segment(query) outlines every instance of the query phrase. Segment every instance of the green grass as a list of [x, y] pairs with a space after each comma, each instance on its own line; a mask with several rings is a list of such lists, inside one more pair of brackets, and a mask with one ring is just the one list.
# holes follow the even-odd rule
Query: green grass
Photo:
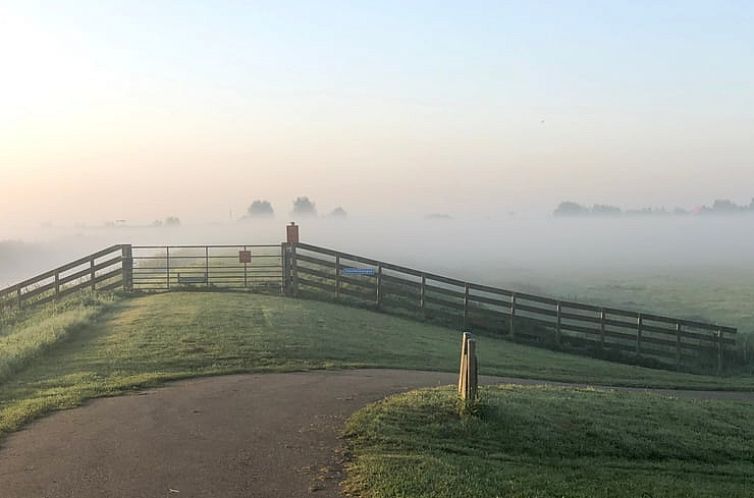
[[[0, 384], [0, 436], [47, 411], [74, 406], [91, 397], [118, 394], [134, 388], [187, 377], [245, 372], [284, 371], [331, 368], [376, 367], [455, 371], [458, 362], [460, 335], [457, 331], [377, 313], [328, 303], [243, 293], [179, 292], [123, 299], [111, 304], [92, 304], [93, 310], [69, 316], [64, 335], [46, 347], [44, 354], [24, 361], [24, 368]], [[481, 370], [483, 374], [524, 377], [587, 383], [637, 386], [754, 389], [754, 377], [718, 378], [651, 369], [591, 359], [483, 337], [479, 341]], [[22, 334], [25, 326], [29, 337], [46, 328], [30, 318], [14, 335]], [[0, 349], [0, 359], [7, 353]]]
[[[702, 321], [711, 321], [739, 328], [739, 347], [752, 349], [754, 332], [754, 310], [750, 304], [754, 299], [754, 271], [746, 268], [713, 268], [695, 267], [691, 268], [673, 268], [658, 272], [600, 271], [590, 272], [575, 270], [571, 272], [551, 272], [547, 275], [531, 274], [526, 276], [527, 281], [534, 283], [533, 292], [552, 294], [572, 300], [638, 310]], [[753, 355], [750, 350], [746, 359], [752, 359]]]
[[57, 343], [63, 340], [73, 331], [94, 319], [114, 298], [108, 294], [89, 295], [85, 294], [77, 298], [31, 310], [16, 310], [3, 313], [0, 317], [0, 384], [27, 365]]
[[746, 403], [689, 401], [648, 394], [615, 392], [606, 390], [542, 387], [503, 386], [482, 388], [482, 403], [476, 415], [459, 417], [455, 392], [452, 388], [426, 389], [398, 395], [366, 407], [352, 416], [345, 430], [354, 458], [349, 468], [345, 489], [362, 497], [395, 497], [610, 497], [751, 497], [754, 491], [751, 477], [754, 473], [754, 407]]

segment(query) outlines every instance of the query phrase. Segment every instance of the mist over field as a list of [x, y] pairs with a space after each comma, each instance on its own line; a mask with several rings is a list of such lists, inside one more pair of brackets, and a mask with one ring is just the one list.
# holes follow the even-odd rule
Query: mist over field
[[[724, 275], [754, 267], [754, 217], [561, 218], [547, 217], [520, 217], [504, 215], [497, 217], [434, 219], [386, 217], [300, 218], [301, 241], [490, 284], [543, 287], [554, 280], [578, 287], [581, 277], [625, 273], [653, 275]], [[163, 227], [36, 228], [22, 231], [0, 243], [0, 282], [7, 284], [115, 243], [129, 243], [137, 245], [194, 244], [246, 244], [279, 243], [284, 240], [286, 219], [281, 217], [233, 223]], [[551, 294], [556, 291], [542, 287], [542, 292]]]

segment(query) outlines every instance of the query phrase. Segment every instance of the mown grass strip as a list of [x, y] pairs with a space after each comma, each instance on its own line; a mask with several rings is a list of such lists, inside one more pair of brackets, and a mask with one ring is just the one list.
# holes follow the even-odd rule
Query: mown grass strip
[[648, 394], [617, 392], [608, 390], [521, 386], [484, 387], [481, 407], [475, 416], [459, 417], [457, 395], [452, 388], [428, 389], [397, 395], [362, 409], [350, 418], [345, 432], [355, 458], [349, 468], [346, 491], [364, 497], [563, 497], [751, 497], [751, 477], [754, 473], [754, 427], [749, 423], [754, 415], [754, 408], [748, 403], [688, 401]]

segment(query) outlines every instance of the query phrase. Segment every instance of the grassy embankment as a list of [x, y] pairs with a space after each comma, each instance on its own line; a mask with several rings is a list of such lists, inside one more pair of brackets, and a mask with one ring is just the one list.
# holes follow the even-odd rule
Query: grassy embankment
[[[106, 301], [85, 300], [57, 310], [53, 319], [48, 308], [4, 324], [0, 338], [14, 338], [0, 344], [0, 364], [10, 365], [0, 386], [0, 436], [48, 410], [75, 406], [87, 398], [115, 394], [173, 379], [242, 372], [284, 371], [329, 368], [380, 367], [452, 371], [457, 369], [459, 338], [457, 331], [358, 309], [312, 301], [238, 293], [175, 293]], [[718, 378], [670, 372], [602, 361], [520, 345], [484, 336], [480, 340], [481, 371], [487, 375], [514, 376], [596, 384], [669, 387], [754, 389], [754, 377]], [[17, 344], [26, 344], [19, 355]]]
[[459, 418], [455, 390], [448, 388], [428, 389], [397, 395], [362, 409], [350, 418], [346, 431], [354, 456], [345, 486], [350, 492], [367, 497], [574, 497], [634, 498], [639, 497], [750, 497], [754, 492], [754, 428], [751, 424], [754, 408], [749, 403], [688, 401], [655, 395], [604, 390], [545, 387], [499, 386], [482, 388], [483, 402], [476, 415]]

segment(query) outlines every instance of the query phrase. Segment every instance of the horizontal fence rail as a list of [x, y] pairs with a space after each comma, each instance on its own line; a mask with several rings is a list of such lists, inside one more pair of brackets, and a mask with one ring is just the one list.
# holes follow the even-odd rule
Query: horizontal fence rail
[[130, 253], [130, 245], [114, 245], [90, 255], [8, 287], [0, 290], [0, 308], [10, 308], [41, 304], [65, 297], [84, 290], [111, 290], [126, 287], [129, 276], [128, 272]]
[[327, 295], [339, 299], [349, 299], [380, 308], [400, 309], [407, 314], [443, 318], [454, 326], [481, 329], [504, 334], [511, 338], [562, 345], [615, 350], [640, 357], [653, 358], [680, 366], [686, 361], [704, 359], [722, 369], [724, 355], [735, 343], [736, 328], [716, 324], [567, 301], [474, 283], [304, 243], [290, 246], [286, 272], [293, 288], [291, 293], [310, 292]]
[[280, 244], [248, 245], [183, 245], [161, 246], [133, 246], [133, 264], [132, 289], [143, 291], [200, 288], [227, 288], [234, 289], [274, 288], [281, 289], [283, 284], [282, 248]]

